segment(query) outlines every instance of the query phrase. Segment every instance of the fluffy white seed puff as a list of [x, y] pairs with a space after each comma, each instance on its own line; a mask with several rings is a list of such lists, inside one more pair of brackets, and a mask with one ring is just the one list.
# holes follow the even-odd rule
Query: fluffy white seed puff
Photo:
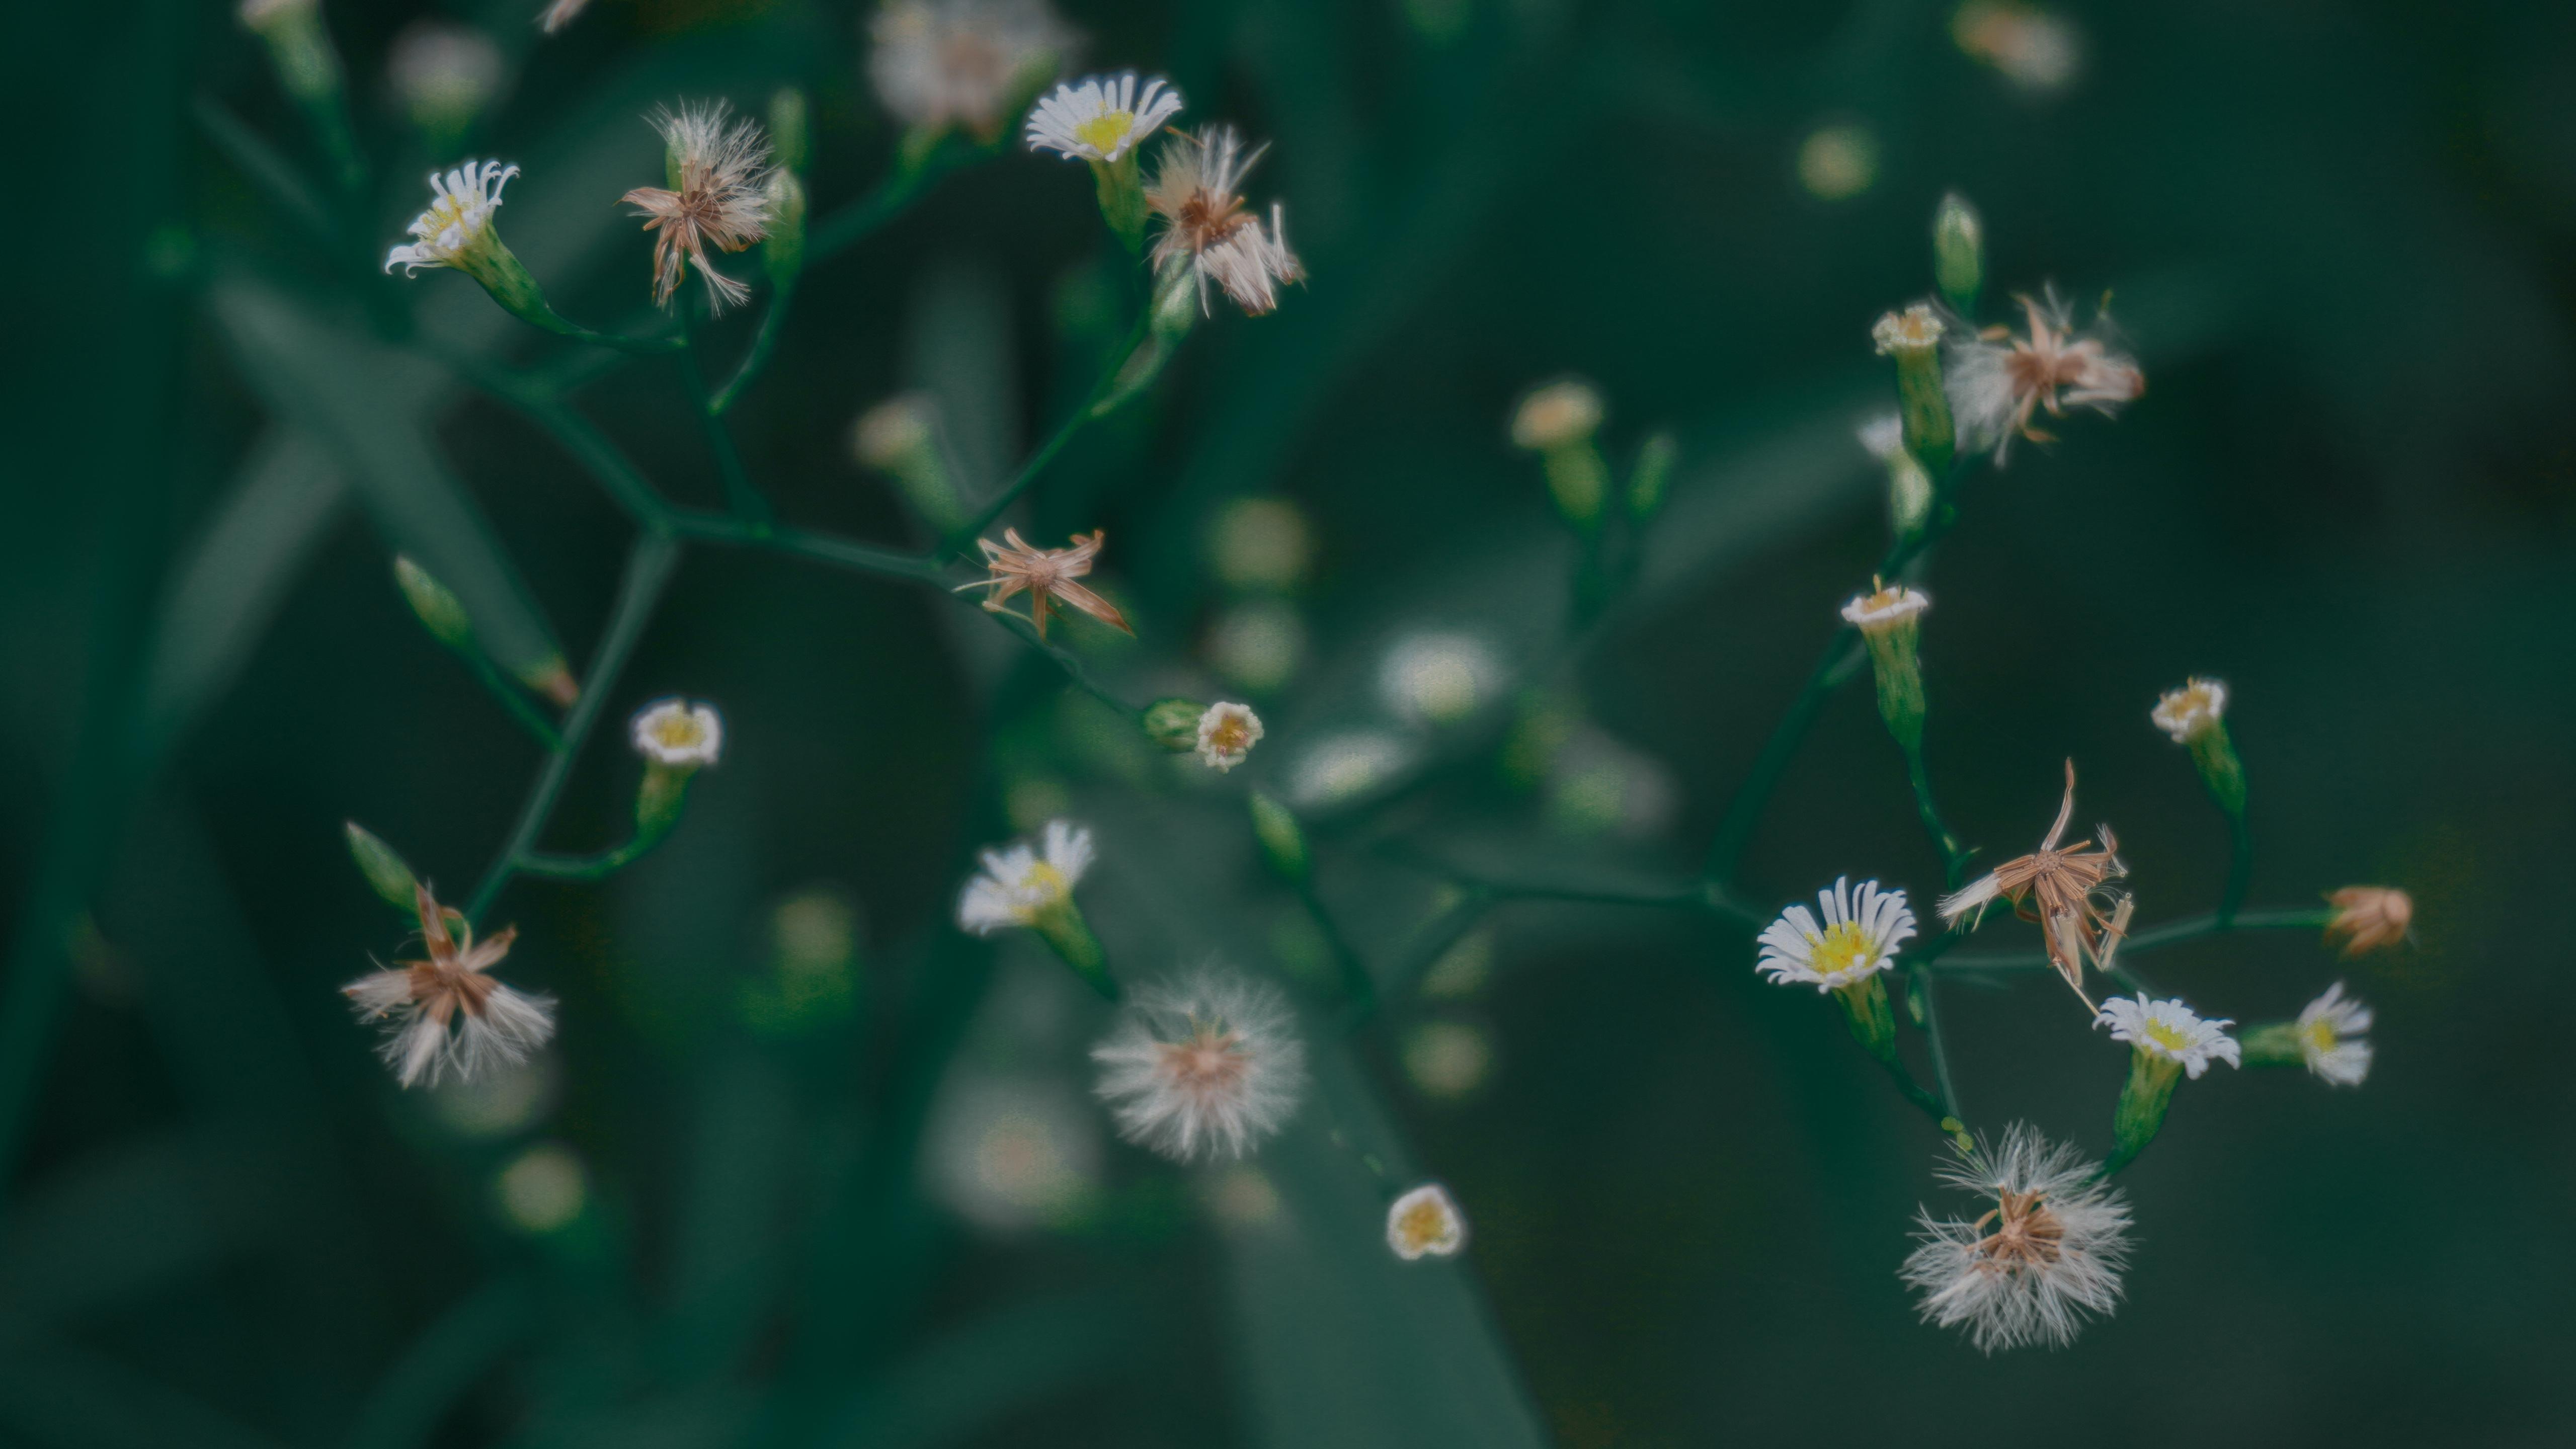
[[1262, 315], [1276, 309], [1278, 285], [1304, 279], [1303, 267], [1284, 242], [1284, 206], [1274, 201], [1267, 233], [1253, 214], [1245, 210], [1239, 187], [1266, 147], [1244, 153], [1239, 133], [1228, 127], [1212, 127], [1195, 136], [1180, 132], [1159, 151], [1157, 170], [1146, 192], [1147, 207], [1166, 222], [1150, 256], [1157, 269], [1185, 260], [1193, 270], [1204, 315], [1208, 308], [1208, 287], [1212, 281], [1249, 315]]
[[2223, 1060], [2232, 1066], [2241, 1066], [2240, 1045], [2223, 1029], [2233, 1024], [2232, 1019], [2202, 1019], [2179, 999], [2151, 1002], [2143, 992], [2135, 999], [2114, 997], [2103, 1003], [2094, 1025], [2111, 1027], [2113, 1039], [2130, 1043], [2140, 1051], [2180, 1063], [2189, 1077], [2196, 1080], [2213, 1060]]
[[501, 203], [505, 183], [519, 174], [519, 167], [494, 161], [470, 161], [443, 174], [433, 171], [427, 177], [434, 197], [429, 208], [412, 221], [407, 229], [416, 241], [390, 249], [383, 268], [388, 274], [397, 265], [405, 267], [407, 277], [423, 267], [462, 267], [465, 254], [481, 241]]
[[1818, 892], [1822, 923], [1802, 905], [1790, 905], [1761, 935], [1756, 969], [1776, 984], [1814, 983], [1821, 992], [1854, 985], [1892, 964], [1897, 947], [1916, 933], [1916, 922], [1902, 890], [1881, 890], [1873, 879], [1853, 889], [1840, 877], [1830, 889]]
[[1197, 724], [1197, 753], [1205, 764], [1221, 773], [1228, 772], [1247, 758], [1251, 748], [1263, 738], [1265, 731], [1261, 721], [1247, 704], [1217, 701], [1203, 712]]
[[1142, 991], [1122, 1013], [1120, 1022], [1091, 1054], [1102, 1070], [1095, 1091], [1110, 1107], [1121, 1138], [1177, 1160], [1242, 1156], [1253, 1143], [1276, 1132], [1294, 1111], [1305, 1086], [1304, 1049], [1295, 1034], [1293, 1012], [1279, 988], [1229, 971], [1211, 970]]
[[386, 1021], [389, 1031], [380, 1053], [405, 1088], [426, 1079], [433, 1086], [450, 1070], [467, 1080], [494, 1062], [515, 1063], [550, 1039], [554, 1028], [551, 997], [520, 994], [486, 973], [508, 954], [516, 934], [514, 926], [477, 943], [469, 926], [440, 906], [425, 886], [415, 886], [416, 904], [427, 960], [397, 960], [394, 969], [380, 969], [340, 988], [361, 1021]]
[[637, 713], [630, 722], [633, 747], [651, 763], [672, 768], [697, 768], [716, 764], [721, 752], [723, 731], [720, 716], [710, 704], [691, 704], [677, 697], [655, 702]]
[[1065, 903], [1095, 856], [1090, 832], [1065, 820], [1053, 820], [1044, 827], [1041, 850], [1022, 840], [1002, 850], [987, 849], [981, 853], [983, 871], [967, 883], [958, 902], [959, 927], [976, 935], [988, 935], [997, 929], [1031, 926], [1044, 913]]
[[2366, 1004], [2344, 995], [2342, 982], [2336, 982], [2303, 1009], [2296, 1024], [2297, 1041], [2305, 1064], [2312, 1073], [2334, 1086], [2361, 1086], [2372, 1065], [2373, 1047], [2362, 1035], [2372, 1026], [2373, 1012]]
[[1467, 1241], [1467, 1225], [1463, 1214], [1441, 1184], [1427, 1183], [1401, 1194], [1389, 1207], [1386, 1230], [1389, 1247], [1400, 1259], [1415, 1261], [1427, 1255], [1443, 1257], [1456, 1255]]
[[2178, 743], [2185, 743], [2221, 722], [2229, 693], [2224, 683], [2215, 679], [2194, 677], [2183, 688], [2165, 693], [2151, 712], [2151, 721]]
[[1922, 1294], [1919, 1309], [1924, 1320], [1944, 1328], [1964, 1328], [1972, 1344], [1983, 1352], [2039, 1344], [2060, 1348], [2072, 1342], [2088, 1318], [2112, 1313], [2119, 1299], [2132, 1219], [2124, 1196], [2094, 1180], [2095, 1165], [2071, 1146], [2049, 1143], [2026, 1125], [2016, 1124], [2001, 1139], [1944, 1166], [1941, 1179], [1994, 1204], [1974, 1220], [1935, 1218], [1927, 1208], [1918, 1214], [1918, 1247], [1899, 1270], [1903, 1280]]
[[1868, 633], [1893, 627], [1926, 611], [1931, 602], [1927, 594], [1907, 586], [1899, 585], [1854, 597], [1839, 611], [1843, 619]]
[[1145, 81], [1140, 93], [1137, 76], [1131, 72], [1113, 76], [1096, 76], [1061, 84], [1035, 106], [1026, 122], [1025, 141], [1030, 150], [1053, 150], [1066, 157], [1111, 165], [1131, 152], [1184, 108], [1181, 94], [1160, 77]]
[[889, 0], [870, 21], [869, 78], [886, 109], [909, 126], [935, 131], [960, 125], [981, 139], [991, 139], [1005, 124], [1005, 108], [1026, 85], [1053, 71], [1076, 38], [1041, 0]]

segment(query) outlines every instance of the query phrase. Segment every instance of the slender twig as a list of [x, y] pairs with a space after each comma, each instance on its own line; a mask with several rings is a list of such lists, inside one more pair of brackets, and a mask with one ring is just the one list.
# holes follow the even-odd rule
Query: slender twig
[[1938, 1092], [1953, 1119], [1964, 1121], [1964, 1112], [1952, 1074], [1936, 996], [1936, 987], [1932, 974], [1925, 965], [1918, 964], [1912, 971], [1912, 985], [1923, 1012], [1922, 1026]]
[[1925, 832], [1943, 861], [1946, 885], [1957, 888], [1969, 855], [1961, 847], [1955, 834], [1947, 825], [1937, 806], [1919, 746], [1905, 752], [1908, 778]]
[[328, 209], [294, 166], [256, 133], [210, 96], [195, 96], [191, 112], [198, 127], [220, 154], [327, 249], [337, 254], [346, 244]]
[[739, 518], [696, 510], [672, 510], [669, 524], [679, 536], [694, 540], [765, 549], [843, 569], [927, 583], [942, 582], [942, 572], [936, 561], [926, 556], [910, 554], [844, 539], [832, 534], [793, 528], [761, 529]]
[[775, 286], [759, 328], [732, 377], [706, 404], [707, 412], [720, 416], [727, 412], [765, 367], [779, 340], [794, 292], [794, 284], [791, 280]]
[[1300, 876], [1292, 882], [1292, 889], [1323, 936], [1336, 964], [1343, 984], [1345, 1025], [1354, 1029], [1374, 1016], [1379, 1002], [1375, 982], [1365, 962], [1316, 893], [1310, 876]]
[[1706, 872], [1712, 880], [1730, 880], [1782, 775], [1836, 687], [1858, 664], [1864, 652], [1848, 627], [1836, 633], [1811, 671], [1803, 688], [1772, 732], [1746, 778], [1730, 800], [1706, 859]]
[[508, 839], [476, 887], [464, 911], [469, 921], [479, 921], [534, 847], [550, 819], [575, 764], [681, 555], [681, 546], [671, 537], [650, 533], [638, 537], [630, 551], [618, 595], [579, 698], [565, 724], [560, 747], [549, 753]]
[[[2117, 959], [2179, 943], [2244, 930], [2322, 930], [2334, 914], [2331, 908], [2240, 912], [2223, 922], [2215, 912], [2187, 918], [2129, 936], [2119, 949]], [[1937, 971], [1958, 973], [2053, 969], [2046, 952], [1952, 954], [1938, 963]]]
[[523, 874], [561, 880], [593, 881], [605, 878], [648, 854], [672, 833], [667, 827], [650, 833], [641, 833], [619, 846], [577, 857], [531, 850], [522, 854], [515, 868]]
[[1017, 476], [972, 519], [942, 541], [941, 553], [964, 556], [970, 552], [972, 543], [1031, 486], [1050, 461], [1086, 424], [1105, 414], [1100, 406], [1108, 396], [1117, 380], [1146, 337], [1151, 314], [1149, 309], [1141, 313], [1124, 341], [1083, 400], [1023, 466]]
[[809, 267], [853, 245], [900, 216], [942, 176], [969, 163], [999, 153], [1006, 141], [990, 146], [949, 143], [880, 184], [875, 190], [818, 222], [808, 233], [806, 252]]
[[2221, 898], [2213, 916], [2223, 926], [2236, 920], [2250, 885], [2253, 857], [2253, 845], [2248, 824], [2241, 810], [2229, 814], [2231, 850], [2228, 873]]
[[708, 393], [693, 337], [684, 324], [683, 345], [675, 354], [680, 374], [698, 413], [709, 451], [715, 459], [732, 512], [752, 525], [756, 532], [765, 534], [775, 523], [774, 510], [752, 483], [731, 433]]
[[453, 650], [489, 692], [537, 742], [541, 748], [550, 752], [560, 748], [562, 739], [553, 722], [537, 710], [518, 684], [504, 675], [481, 649], [470, 640]]

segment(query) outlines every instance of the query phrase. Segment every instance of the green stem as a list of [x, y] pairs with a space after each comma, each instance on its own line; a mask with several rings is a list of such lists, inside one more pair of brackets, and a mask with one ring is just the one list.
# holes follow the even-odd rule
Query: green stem
[[2212, 916], [2222, 928], [2236, 919], [2249, 888], [2253, 861], [2253, 845], [2248, 824], [2241, 810], [2229, 814], [2231, 849], [2229, 869], [2222, 897]]
[[1866, 654], [1852, 636], [1857, 632], [1847, 626], [1834, 635], [1798, 695], [1772, 733], [1745, 780], [1730, 801], [1707, 856], [1705, 871], [1711, 880], [1730, 880], [1759, 823], [1768, 801], [1801, 743], [1837, 686], [1855, 670]]
[[1946, 1044], [1941, 1025], [1933, 977], [1927, 966], [1918, 964], [1913, 970], [1913, 986], [1923, 1010], [1922, 1029], [1925, 1035], [1936, 1087], [1952, 1118], [1964, 1121], [1964, 1114], [1951, 1070]]
[[479, 921], [535, 847], [569, 780], [574, 765], [635, 647], [680, 557], [681, 545], [671, 537], [647, 532], [631, 548], [618, 595], [579, 698], [565, 724], [559, 747], [549, 753], [508, 839], [476, 887], [464, 911], [470, 922]]
[[515, 868], [522, 874], [568, 881], [594, 881], [605, 878], [648, 854], [672, 833], [668, 827], [648, 834], [639, 834], [621, 845], [585, 855], [571, 856], [531, 850], [522, 854]]
[[684, 509], [670, 511], [669, 526], [678, 536], [693, 540], [765, 549], [838, 568], [926, 583], [940, 583], [943, 574], [935, 559], [846, 540], [830, 534], [791, 528], [765, 528], [733, 516]]
[[1956, 889], [1968, 857], [1942, 817], [1935, 801], [1920, 746], [1904, 751], [1908, 777], [1920, 818], [1928, 837], [1943, 861], [1947, 886]]
[[944, 145], [915, 165], [903, 169], [867, 195], [824, 218], [809, 231], [806, 248], [809, 267], [855, 244], [898, 217], [944, 175], [973, 161], [997, 154], [1007, 144], [1006, 140], [987, 146], [953, 143]]
[[709, 396], [694, 341], [684, 324], [682, 344], [676, 355], [681, 376], [699, 415], [708, 448], [715, 460], [732, 513], [751, 524], [756, 533], [766, 534], [775, 524], [775, 514], [769, 503], [752, 484], [738, 449], [720, 413]]
[[741, 394], [766, 366], [779, 340], [794, 292], [794, 283], [790, 281], [775, 287], [760, 325], [749, 348], [731, 379], [705, 404], [709, 413], [720, 416], [730, 410]]
[[454, 650], [484, 686], [535, 739], [544, 750], [551, 752], [561, 748], [561, 738], [554, 725], [527, 698], [520, 685], [503, 675], [482, 650], [470, 642]]
[[1151, 309], [1143, 310], [1113, 359], [1102, 371], [1093, 388], [1039, 450], [1023, 466], [1018, 475], [967, 524], [952, 532], [942, 543], [940, 553], [970, 556], [972, 543], [1031, 486], [1049, 462], [1086, 424], [1105, 414], [1098, 408], [1147, 336]]
[[[2223, 921], [2215, 912], [2189, 918], [2130, 935], [2120, 949], [2120, 958], [2188, 941], [2244, 930], [2322, 930], [2334, 913], [2331, 908], [2240, 912]], [[2005, 953], [1970, 953], [1953, 956], [1939, 963], [1938, 970], [1962, 973], [2053, 969], [2044, 951]], [[1930, 966], [1928, 958], [1920, 964]]]
[[216, 150], [259, 190], [313, 236], [325, 249], [337, 254], [346, 243], [327, 206], [317, 197], [296, 168], [256, 133], [210, 96], [196, 96], [191, 110], [197, 126]]
[[1339, 969], [1345, 998], [1344, 1007], [1345, 1026], [1354, 1029], [1373, 1018], [1379, 1003], [1374, 981], [1364, 961], [1314, 891], [1311, 875], [1304, 875], [1291, 882], [1296, 895], [1324, 937]]

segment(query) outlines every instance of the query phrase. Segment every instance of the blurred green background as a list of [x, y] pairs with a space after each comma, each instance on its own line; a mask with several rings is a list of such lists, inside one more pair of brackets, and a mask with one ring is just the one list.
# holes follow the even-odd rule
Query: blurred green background
[[[0, 1031], [0, 1438], [40, 1445], [1672, 1445], [1738, 1442], [2559, 1443], [2576, 1431], [2559, 1375], [2576, 1340], [2566, 863], [2576, 838], [2567, 591], [2576, 506], [2576, 10], [2562, 4], [1710, 5], [1679, 0], [1225, 0], [1065, 7], [1091, 68], [1146, 67], [1274, 145], [1251, 195], [1281, 197], [1311, 279], [1271, 318], [1205, 324], [1151, 401], [1079, 440], [1037, 491], [1031, 537], [1108, 528], [1107, 579], [1142, 638], [1071, 634], [1123, 696], [1252, 697], [1271, 735], [1232, 778], [1161, 756], [974, 615], [919, 590], [710, 549], [692, 553], [609, 715], [672, 692], [720, 703], [729, 747], [667, 847], [603, 887], [513, 886], [511, 980], [561, 997], [562, 1038], [533, 1068], [465, 1091], [397, 1092], [334, 991], [403, 933], [348, 866], [340, 823], [357, 818], [460, 891], [505, 832], [536, 754], [388, 584], [398, 539], [495, 539], [577, 665], [605, 617], [626, 526], [563, 452], [435, 365], [370, 342], [394, 318], [516, 362], [579, 357], [506, 321], [459, 275], [369, 280], [442, 161], [388, 97], [385, 57], [425, 7], [330, 0], [375, 198], [350, 252], [318, 246], [212, 138], [230, 117], [319, 183], [325, 163], [227, 6], [21, 6], [14, 436], [0, 574], [0, 895], [12, 946]], [[2085, 819], [2116, 824], [2146, 923], [2205, 910], [2225, 871], [2225, 831], [2146, 708], [2190, 672], [2224, 676], [2251, 785], [2258, 906], [2379, 880], [2417, 894], [2421, 946], [2347, 968], [2300, 935], [2203, 942], [2157, 960], [2158, 981], [2239, 1020], [2284, 1017], [2340, 974], [2381, 1010], [2377, 1073], [2356, 1093], [2291, 1073], [2219, 1073], [2183, 1090], [2164, 1140], [2125, 1177], [2141, 1226], [2128, 1303], [2069, 1350], [1985, 1358], [1916, 1321], [1895, 1276], [1937, 1144], [1810, 996], [1760, 984], [1741, 932], [1705, 918], [1536, 902], [1503, 905], [1409, 982], [1449, 901], [1407, 852], [1557, 878], [1681, 879], [1882, 540], [1882, 476], [1851, 430], [1890, 401], [1869, 321], [1928, 288], [1927, 217], [1951, 187], [1984, 210], [1993, 284], [2110, 293], [2151, 379], [2144, 401], [1977, 480], [1927, 586], [1932, 768], [1954, 825], [1990, 851], [2029, 848], [2076, 757]], [[1132, 286], [1077, 167], [1016, 152], [952, 175], [901, 221], [806, 279], [777, 364], [735, 416], [750, 467], [790, 517], [903, 546], [919, 543], [890, 487], [851, 457], [853, 417], [901, 388], [932, 395], [966, 481], [988, 487], [1087, 387]], [[572, 315], [611, 322], [642, 307], [648, 243], [609, 203], [660, 170], [644, 111], [682, 97], [812, 95], [818, 216], [886, 174], [897, 135], [863, 84], [862, 9], [794, 0], [609, 0], [540, 45], [526, 4], [449, 4], [513, 59], [468, 147], [519, 162], [502, 229]], [[1317, 1096], [1249, 1171], [1182, 1171], [1108, 1139], [1081, 1060], [1104, 1009], [1028, 941], [961, 938], [947, 915], [973, 850], [1063, 810], [1100, 833], [1086, 908], [1131, 977], [1219, 956], [1290, 983], [1312, 1010]], [[1503, 422], [1524, 387], [1571, 370], [1603, 387], [1614, 459], [1669, 424], [1682, 459], [1632, 597], [1559, 669], [1570, 544]], [[1844, 872], [1937, 890], [1897, 761], [1860, 686], [1838, 695], [1782, 786], [1741, 882], [1767, 909]], [[2123, 1061], [2045, 979], [1946, 997], [1966, 1107], [2102, 1148]], [[1346, 1043], [1316, 929], [1257, 867], [1240, 812], [1247, 779], [1310, 807], [1325, 896], [1396, 1003]], [[658, 364], [586, 388], [579, 406], [677, 497], [712, 505], [718, 483]], [[1477, 1233], [1457, 1263], [1394, 1264], [1360, 1150], [1455, 1189]], [[1425, 633], [1508, 734], [1403, 717], [1383, 661]], [[549, 843], [584, 850], [615, 836], [636, 769], [613, 736], [588, 755]], [[1426, 757], [1438, 765], [1383, 802], [1335, 792]]]

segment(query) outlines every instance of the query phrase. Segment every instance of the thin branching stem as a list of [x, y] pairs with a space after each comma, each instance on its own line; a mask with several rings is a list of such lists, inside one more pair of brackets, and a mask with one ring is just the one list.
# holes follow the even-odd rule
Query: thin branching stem
[[754, 339], [730, 380], [706, 402], [706, 411], [719, 417], [729, 411], [744, 391], [764, 370], [778, 343], [794, 294], [794, 282], [790, 280], [775, 287]]
[[943, 540], [941, 553], [967, 556], [974, 541], [1026, 492], [1053, 458], [1085, 425], [1106, 414], [1101, 406], [1147, 335], [1151, 312], [1143, 310], [1121, 346], [1101, 372], [1091, 391], [1025, 464], [1015, 478], [974, 517]]
[[731, 432], [709, 395], [693, 337], [684, 331], [684, 344], [676, 354], [679, 371], [699, 417], [708, 448], [715, 461], [731, 511], [763, 535], [775, 526], [775, 513], [767, 499], [753, 485]]
[[990, 145], [948, 142], [911, 166], [903, 168], [871, 192], [821, 220], [809, 232], [806, 247], [808, 266], [818, 263], [859, 242], [896, 219], [925, 194], [936, 181], [949, 172], [998, 153], [1007, 144], [1006, 140]]
[[509, 837], [477, 885], [464, 911], [469, 921], [479, 921], [534, 848], [555, 809], [577, 761], [681, 556], [681, 545], [672, 537], [646, 532], [632, 546], [617, 597], [581, 693], [564, 727], [560, 746], [548, 754]]
[[2231, 852], [2227, 878], [2219, 904], [2213, 914], [2214, 919], [2223, 927], [2236, 919], [2251, 883], [2253, 847], [2249, 824], [2239, 809], [2229, 814]]
[[[2334, 914], [2331, 908], [2237, 912], [2231, 919], [2223, 920], [2214, 912], [2191, 917], [2130, 935], [2120, 948], [2118, 959], [2180, 943], [2245, 930], [2322, 930]], [[1967, 973], [2054, 969], [2044, 951], [2000, 953], [1961, 953], [1948, 956], [1932, 968], [1942, 972]]]

